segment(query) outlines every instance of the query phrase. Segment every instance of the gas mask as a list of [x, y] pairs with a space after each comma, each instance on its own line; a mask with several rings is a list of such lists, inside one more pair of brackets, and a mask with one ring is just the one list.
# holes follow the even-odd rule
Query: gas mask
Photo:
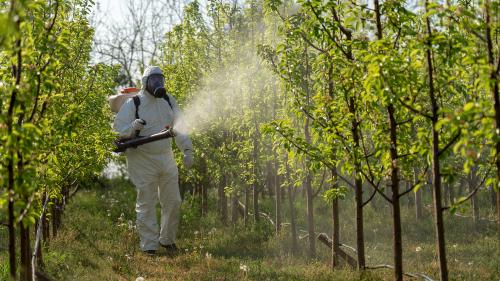
[[164, 83], [164, 76], [160, 74], [153, 74], [148, 77], [146, 86], [146, 90], [152, 95], [156, 98], [164, 98], [166, 95], [166, 91]]

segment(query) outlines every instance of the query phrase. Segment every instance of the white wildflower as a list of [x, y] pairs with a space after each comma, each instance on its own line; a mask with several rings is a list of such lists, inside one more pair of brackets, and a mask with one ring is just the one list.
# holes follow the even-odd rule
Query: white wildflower
[[208, 233], [208, 235], [212, 235], [215, 234], [216, 230], [216, 228], [212, 228]]
[[135, 228], [135, 226], [134, 226], [132, 221], [130, 220], [128, 220], [128, 226], [129, 230], [131, 230]]
[[422, 251], [422, 249], [419, 245], [418, 247], [416, 247], [415, 251], [418, 252]]
[[240, 265], [240, 270], [245, 271], [243, 272], [248, 272], [249, 269], [247, 265], [241, 264]]

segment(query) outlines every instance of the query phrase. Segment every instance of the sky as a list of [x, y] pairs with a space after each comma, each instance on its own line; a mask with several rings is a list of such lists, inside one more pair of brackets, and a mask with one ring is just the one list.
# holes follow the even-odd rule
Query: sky
[[[106, 25], [109, 25], [115, 23], [121, 23], [125, 21], [124, 15], [125, 13], [125, 5], [127, 1], [121, 0], [96, 0], [96, 4], [94, 7], [94, 17], [96, 21], [100, 21]], [[95, 26], [97, 34], [101, 34], [105, 29], [101, 26]]]
[[119, 0], [97, 0], [96, 3], [101, 7], [99, 7], [101, 11], [105, 12], [107, 16], [102, 19], [106, 20], [113, 19], [118, 21], [122, 21], [123, 13], [122, 7], [126, 2], [127, 1]]
[[[130, 0], [95, 0], [95, 5], [93, 9], [93, 12], [90, 18], [91, 24], [95, 29], [96, 35], [95, 33], [96, 38], [102, 39], [109, 36], [109, 31], [108, 27], [112, 27], [116, 25], [131, 26], [126, 24], [128, 22], [127, 16], [129, 15], [128, 6]], [[161, 7], [162, 3], [178, 3], [180, 10], [182, 5], [183, 6], [192, 0], [186, 0], [166, 1], [148, 0], [157, 8]], [[170, 10], [163, 10], [165, 16], [172, 14]], [[131, 0], [135, 3], [139, 3], [145, 0]], [[167, 26], [164, 30], [169, 30]]]

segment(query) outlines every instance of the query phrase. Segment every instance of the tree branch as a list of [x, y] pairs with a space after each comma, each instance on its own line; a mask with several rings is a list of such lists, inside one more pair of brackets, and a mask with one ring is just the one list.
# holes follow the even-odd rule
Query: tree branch
[[461, 135], [461, 131], [458, 131], [454, 137], [444, 147], [438, 151], [438, 157], [439, 157], [452, 145], [456, 142]]
[[[484, 177], [480, 183], [464, 198], [463, 198], [457, 202], [453, 202], [452, 205], [459, 205], [467, 201], [475, 195], [481, 186], [483, 186], [484, 183], [489, 175], [491, 171], [491, 165]], [[443, 211], [444, 211], [451, 208], [451, 206], [445, 206], [440, 209]]]
[[[426, 275], [421, 273], [403, 273], [403, 275], [410, 277], [416, 278], [420, 278], [419, 277], [426, 281], [434, 281], [433, 279]], [[394, 266], [390, 265], [382, 264], [380, 265], [370, 266], [366, 266], [365, 269], [378, 269], [385, 268], [394, 269]]]
[[373, 188], [386, 200], [390, 203], [392, 204], [393, 203], [391, 199], [384, 194], [379, 188], [380, 182], [382, 181], [379, 181], [376, 185], [370, 177], [368, 177], [364, 171], [360, 170], [361, 173], [372, 187]]
[[425, 117], [429, 119], [431, 119], [433, 118], [429, 115], [423, 112], [418, 110], [411, 106], [407, 104], [399, 97], [398, 100], [404, 107], [415, 113]]
[[[318, 21], [322, 27], [322, 28], [327, 35], [330, 39], [341, 51], [347, 58], [352, 59], [352, 55], [351, 57], [344, 48], [339, 44], [334, 36], [330, 33], [328, 28], [326, 28], [322, 20], [317, 12], [309, 1], [305, 3], [309, 3], [308, 7], [309, 6], [315, 17]], [[339, 24], [339, 28], [341, 26], [340, 22]]]
[[362, 208], [370, 202], [374, 197], [377, 192], [374, 188], [372, 195], [361, 205], [361, 209]]
[[[420, 176], [417, 181], [408, 189], [402, 193], [401, 192], [398, 196], [399, 198], [405, 195], [414, 190], [415, 187], [422, 182], [422, 178]], [[427, 165], [424, 171], [422, 176], [425, 176], [429, 168], [429, 165]]]

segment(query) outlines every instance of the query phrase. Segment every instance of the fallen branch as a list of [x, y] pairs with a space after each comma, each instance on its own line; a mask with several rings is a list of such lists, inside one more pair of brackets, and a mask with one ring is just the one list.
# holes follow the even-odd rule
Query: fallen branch
[[[334, 250], [337, 257], [339, 257], [345, 261], [352, 269], [357, 268], [357, 261], [356, 259], [352, 257], [340, 248], [340, 245], [336, 245]], [[326, 233], [320, 233], [317, 237], [318, 240], [327, 246], [332, 250], [333, 244], [332, 238], [331, 240]]]
[[[403, 273], [403, 275], [414, 278], [421, 278], [426, 281], [434, 281], [433, 279], [426, 275], [421, 273]], [[382, 265], [368, 266], [364, 268], [367, 269], [376, 269], [385, 268], [394, 269], [394, 266], [390, 265], [380, 264]]]
[[[474, 217], [470, 216], [463, 215], [459, 213], [455, 213], [455, 216], [463, 218], [469, 218], [474, 219], [472, 218]], [[497, 222], [497, 219], [481, 218], [479, 218], [479, 220], [493, 222]]]
[[302, 240], [309, 237], [309, 234], [306, 234], [302, 236], [297, 237], [300, 239], [298, 240]]
[[306, 233], [302, 236], [300, 235], [298, 236], [299, 240], [301, 240], [308, 237], [309, 236], [308, 232], [302, 229], [299, 229], [298, 232]]
[[340, 245], [340, 247], [344, 247], [348, 249], [349, 249], [355, 253], [358, 251], [353, 247], [345, 244], [340, 243], [339, 247]]

